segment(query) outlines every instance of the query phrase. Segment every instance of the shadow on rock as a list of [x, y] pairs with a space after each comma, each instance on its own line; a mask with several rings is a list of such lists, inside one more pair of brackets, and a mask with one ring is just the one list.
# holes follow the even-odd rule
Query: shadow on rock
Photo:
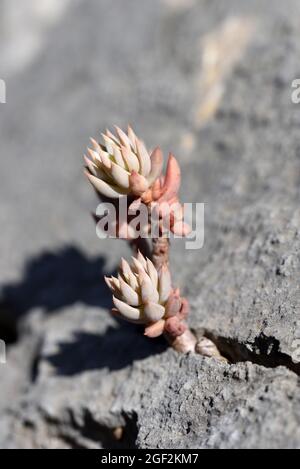
[[0, 305], [0, 337], [8, 344], [14, 344], [18, 339], [18, 327], [19, 319], [34, 308], [42, 308], [47, 314], [79, 302], [91, 306], [95, 306], [107, 309], [111, 308], [111, 296], [103, 280], [104, 272], [108, 275], [112, 274], [105, 270], [105, 257], [100, 257], [93, 259], [88, 258], [74, 246], [68, 246], [55, 253], [46, 252], [28, 261], [26, 265], [23, 278], [19, 283], [4, 285], [1, 290]]
[[[112, 305], [111, 295], [103, 279], [104, 273], [110, 275], [116, 272], [107, 272], [104, 256], [92, 259], [88, 258], [75, 247], [70, 246], [62, 249], [55, 253], [44, 253], [28, 262], [24, 272], [24, 277], [21, 282], [3, 286], [0, 304], [0, 337], [5, 340], [7, 344], [14, 344], [18, 339], [18, 325], [21, 318], [35, 308], [42, 308], [45, 312], [50, 314], [77, 303], [107, 309], [108, 313]], [[90, 370], [98, 370], [104, 368], [111, 370], [119, 370], [138, 360], [145, 358], [156, 353], [160, 353], [167, 348], [164, 340], [150, 340], [143, 336], [142, 328], [124, 322], [120, 323], [116, 319], [116, 327], [110, 326], [104, 335], [79, 331], [74, 333], [70, 342], [60, 343], [58, 353], [54, 355], [38, 357], [36, 361], [45, 360], [51, 363], [56, 370], [58, 375], [72, 376]]]
[[[2, 309], [10, 310], [14, 316], [20, 317], [36, 307], [42, 307], [49, 313], [66, 306], [79, 302], [87, 305], [107, 308], [111, 306], [111, 299], [107, 288], [103, 281], [105, 262], [105, 258], [101, 257], [94, 259], [89, 259], [81, 252], [76, 247], [66, 247], [55, 253], [50, 253], [46, 252], [28, 262], [25, 268], [24, 277], [20, 283], [5, 285], [2, 290], [1, 301]], [[106, 276], [111, 274], [106, 271]]]
[[96, 370], [107, 368], [111, 371], [123, 369], [137, 360], [139, 360], [161, 353], [166, 350], [167, 345], [163, 338], [155, 340], [151, 340], [143, 336], [141, 328], [123, 322], [119, 327], [109, 327], [104, 335], [86, 332], [78, 332], [74, 334], [72, 342], [59, 343], [59, 352], [42, 358], [49, 362], [55, 368], [57, 375], [68, 376], [73, 376], [88, 371]]

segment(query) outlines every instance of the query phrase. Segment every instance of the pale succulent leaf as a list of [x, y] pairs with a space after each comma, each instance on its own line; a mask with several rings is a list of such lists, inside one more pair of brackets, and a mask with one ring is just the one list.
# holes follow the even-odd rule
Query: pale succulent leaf
[[111, 138], [106, 135], [102, 133], [103, 141], [104, 139], [106, 149], [109, 154], [112, 155], [113, 155], [115, 143]]
[[139, 285], [136, 275], [135, 275], [131, 272], [130, 272], [128, 281], [131, 287], [132, 287], [136, 292], [139, 287]]
[[97, 176], [97, 165], [90, 160], [85, 154], [84, 156], [84, 160], [87, 168], [91, 173], [93, 176]]
[[115, 144], [119, 146], [120, 144], [116, 136], [108, 129], [106, 129], [106, 134]]
[[137, 259], [134, 257], [132, 257], [132, 270], [136, 273], [140, 274], [140, 272], [144, 273], [145, 271], [145, 270], [142, 263]]
[[140, 262], [145, 270], [146, 272], [147, 266], [147, 262], [145, 258], [140, 251], [139, 249], [137, 256], [138, 261]]
[[124, 275], [127, 276], [130, 274], [132, 274], [132, 271], [130, 266], [128, 262], [123, 258], [121, 260], [121, 270]]
[[129, 173], [115, 163], [111, 163], [111, 174], [115, 181], [116, 181], [117, 185], [124, 189], [128, 189], [129, 187]]
[[101, 149], [100, 154], [101, 161], [104, 166], [107, 170], [110, 170], [112, 165], [112, 162], [110, 158], [108, 153]]
[[122, 156], [120, 149], [116, 146], [115, 145], [113, 154], [116, 164], [117, 164], [124, 169], [125, 169], [125, 162]]
[[128, 136], [132, 147], [135, 153], [137, 152], [136, 141], [137, 137], [134, 132], [130, 125], [129, 127], [128, 125]]
[[151, 164], [150, 157], [147, 151], [143, 142], [138, 139], [136, 139], [137, 150], [137, 154], [140, 162], [140, 172], [143, 176], [147, 177], [149, 174], [151, 170]]
[[112, 308], [111, 312], [113, 316], [117, 317], [116, 318], [124, 320], [125, 319], [129, 322], [133, 324], [144, 324], [144, 319], [142, 318], [136, 320], [127, 318], [123, 318], [125, 317], [119, 312], [117, 308]]
[[165, 320], [162, 319], [158, 321], [145, 328], [145, 330], [144, 335], [150, 338], [156, 338], [162, 335], [164, 331], [165, 324]]
[[149, 302], [145, 305], [144, 310], [144, 316], [146, 320], [150, 322], [154, 322], [158, 321], [162, 319], [165, 313], [165, 308], [162, 306], [156, 303], [152, 302]]
[[159, 303], [159, 294], [157, 288], [152, 284], [151, 279], [147, 276], [145, 275], [141, 283], [141, 294], [143, 303], [149, 302]]
[[97, 151], [95, 152], [99, 153], [101, 148], [99, 144], [95, 139], [91, 137], [90, 140], [92, 144], [94, 151]]
[[147, 260], [147, 271], [153, 284], [156, 287], [154, 288], [158, 288], [158, 273], [155, 267], [152, 262], [148, 259]]
[[140, 302], [139, 295], [134, 291], [132, 287], [125, 282], [121, 277], [120, 280], [120, 287], [122, 295], [126, 303], [130, 305], [131, 306], [139, 306]]
[[98, 192], [106, 197], [111, 198], [119, 198], [125, 195], [127, 193], [116, 186], [113, 186], [107, 183], [103, 180], [96, 177], [86, 171], [86, 175], [91, 183]]
[[159, 274], [159, 286], [160, 302], [165, 303], [168, 299], [170, 295], [172, 290], [171, 277], [170, 272], [167, 266], [163, 266], [160, 271]]
[[160, 177], [163, 167], [163, 156], [162, 152], [160, 148], [157, 148], [152, 152], [151, 157], [151, 170], [147, 178], [149, 183], [152, 184]]
[[121, 149], [123, 158], [130, 172], [134, 171], [139, 172], [140, 168], [140, 164], [138, 159], [137, 157], [131, 150], [124, 146], [122, 146]]
[[117, 132], [119, 138], [122, 144], [130, 149], [131, 148], [131, 144], [130, 140], [126, 134], [123, 130], [116, 126], [115, 127], [115, 128]]
[[141, 314], [140, 310], [131, 306], [120, 300], [114, 296], [113, 297], [113, 301], [115, 306], [124, 318], [131, 320], [136, 320], [140, 319]]

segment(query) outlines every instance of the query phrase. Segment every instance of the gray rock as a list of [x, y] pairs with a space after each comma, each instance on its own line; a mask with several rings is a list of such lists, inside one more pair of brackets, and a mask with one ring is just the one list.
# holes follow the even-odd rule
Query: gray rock
[[[23, 448], [130, 448], [299, 448], [300, 301], [299, 288], [300, 257], [299, 210], [300, 181], [299, 136], [300, 108], [291, 102], [291, 81], [300, 76], [299, 1], [191, 1], [186, 3], [175, 0], [84, 1], [64, 2], [66, 11], [36, 34], [43, 38], [41, 48], [17, 70], [7, 61], [7, 104], [1, 105], [0, 134], [2, 153], [0, 185], [1, 261], [0, 337], [10, 342], [7, 365], [1, 365], [0, 426], [0, 446]], [[178, 155], [183, 171], [182, 201], [206, 202], [204, 249], [186, 252], [183, 240], [174, 242], [172, 262], [176, 280], [192, 302], [190, 325], [197, 333], [211, 338], [230, 361], [226, 365], [196, 356], [178, 356], [161, 341], [146, 340], [139, 328], [117, 323], [108, 314], [110, 299], [100, 277], [113, 271], [120, 257], [129, 252], [123, 243], [112, 240], [98, 241], [88, 212], [96, 207], [89, 185], [83, 180], [80, 160], [89, 136], [114, 123], [124, 125], [131, 121], [149, 145], [159, 144]], [[9, 35], [2, 47], [10, 51]]]
[[[276, 448], [299, 448], [300, 430], [300, 399], [297, 376], [283, 367], [269, 369], [249, 363], [230, 365], [193, 355], [181, 356], [171, 350], [165, 350], [163, 342], [146, 340], [139, 331], [129, 326], [117, 325], [105, 311], [78, 306], [63, 312], [60, 316], [47, 320], [45, 327], [47, 333], [38, 353], [34, 382], [15, 410], [12, 429], [15, 447], [28, 448], [52, 447], [67, 448]], [[120, 426], [123, 430], [122, 440], [114, 439], [115, 432]]]

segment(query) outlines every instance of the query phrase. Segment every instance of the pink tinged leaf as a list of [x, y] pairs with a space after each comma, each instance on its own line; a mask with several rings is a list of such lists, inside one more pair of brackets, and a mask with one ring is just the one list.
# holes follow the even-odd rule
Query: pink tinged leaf
[[159, 200], [155, 205], [155, 207], [156, 213], [157, 213], [163, 218], [168, 217], [170, 220], [171, 218], [171, 208], [168, 202], [167, 201], [163, 201]]
[[130, 183], [130, 187], [134, 195], [139, 196], [141, 196], [148, 188], [148, 183], [145, 177], [141, 175], [134, 171], [133, 170], [129, 178]]
[[141, 283], [141, 295], [143, 303], [151, 302], [158, 303], [159, 301], [159, 294], [157, 290], [152, 283], [150, 279], [150, 278], [145, 275]]
[[148, 180], [150, 185], [154, 183], [160, 176], [162, 171], [163, 165], [163, 155], [161, 149], [158, 147], [152, 152], [151, 157], [151, 170], [147, 178]]
[[170, 271], [166, 265], [163, 265], [159, 273], [159, 285], [160, 301], [163, 303], [167, 302], [172, 290], [171, 279]]
[[144, 315], [145, 319], [149, 322], [154, 322], [158, 321], [163, 318], [163, 317], [165, 313], [165, 308], [162, 306], [154, 302], [149, 301], [145, 306], [144, 309]]
[[151, 203], [153, 200], [152, 191], [153, 190], [149, 188], [149, 189], [142, 194], [141, 199], [143, 203], [147, 205]]
[[125, 195], [127, 193], [116, 186], [113, 186], [98, 178], [92, 175], [86, 171], [85, 173], [91, 183], [96, 190], [98, 192], [104, 196], [110, 198], [119, 198]]
[[115, 163], [112, 163], [111, 168], [111, 174], [115, 181], [116, 181], [117, 185], [125, 189], [129, 189], [129, 173]]
[[131, 320], [136, 320], [140, 319], [140, 310], [131, 306], [130, 306], [124, 302], [119, 300], [114, 296], [113, 297], [113, 301], [115, 306], [124, 318]]
[[172, 227], [171, 230], [175, 235], [184, 237], [189, 235], [190, 234], [192, 230], [190, 226], [188, 224], [180, 222], [176, 222]]
[[150, 338], [155, 338], [161, 336], [164, 330], [165, 325], [165, 321], [162, 319], [145, 328], [145, 330], [144, 335]]
[[179, 201], [178, 196], [179, 195], [175, 195], [174, 197], [169, 199], [168, 202], [172, 207], [173, 211], [175, 211], [177, 207], [176, 206], [177, 204], [180, 205], [181, 210], [183, 211], [183, 208]]
[[190, 311], [189, 303], [187, 299], [185, 298], [181, 298], [182, 303], [181, 308], [179, 314], [179, 318], [181, 319], [185, 319], [188, 315]]
[[152, 188], [152, 197], [154, 201], [158, 200], [162, 195], [162, 191], [161, 184], [160, 180], [156, 180], [153, 185]]
[[125, 162], [130, 172], [134, 171], [139, 172], [140, 168], [140, 164], [138, 159], [136, 155], [129, 149], [126, 147], [122, 146], [121, 149], [122, 155]]
[[182, 204], [179, 202], [177, 196], [176, 198], [174, 197], [169, 203], [170, 205], [172, 216], [175, 221], [181, 221], [183, 218], [184, 214], [184, 210]]
[[175, 294], [172, 292], [167, 302], [166, 307], [166, 315], [167, 317], [171, 317], [177, 315], [179, 312], [181, 308], [182, 303], [180, 297], [179, 297]]
[[182, 335], [187, 329], [187, 326], [183, 323], [175, 316], [174, 317], [167, 319], [165, 325], [165, 329], [168, 334], [173, 337], [177, 337]]
[[151, 162], [150, 157], [147, 150], [146, 149], [144, 143], [138, 139], [136, 139], [137, 150], [137, 154], [139, 159], [140, 165], [140, 171], [143, 176], [147, 177], [149, 174], [151, 170]]
[[162, 200], [169, 200], [176, 196], [179, 190], [181, 181], [181, 173], [179, 165], [175, 157], [171, 153], [169, 156], [164, 183]]
[[155, 267], [152, 262], [148, 259], [147, 260], [147, 271], [153, 284], [156, 287], [154, 288], [158, 288], [158, 273]]
[[131, 306], [139, 306], [140, 302], [138, 294], [133, 290], [131, 286], [129, 286], [121, 277], [120, 280], [120, 286], [123, 297], [126, 303], [130, 305]]

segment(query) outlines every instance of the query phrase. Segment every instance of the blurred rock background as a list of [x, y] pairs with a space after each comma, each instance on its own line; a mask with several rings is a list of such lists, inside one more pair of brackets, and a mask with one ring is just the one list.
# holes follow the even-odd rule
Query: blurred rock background
[[[129, 448], [245, 448], [268, 447], [300, 448], [299, 376], [300, 308], [299, 281], [300, 263], [299, 200], [300, 174], [299, 107], [291, 102], [291, 82], [300, 76], [299, 1], [177, 0], [24, 0], [0, 0], [0, 78], [7, 82], [7, 104], [0, 104], [0, 246], [0, 338], [8, 342], [7, 365], [0, 365], [0, 446], [23, 448]], [[125, 127], [129, 121], [150, 147], [158, 144], [177, 155], [183, 169], [182, 199], [187, 202], [206, 202], [205, 245], [201, 251], [185, 251], [184, 242], [176, 242], [172, 260], [177, 283], [182, 286], [192, 303], [191, 327], [214, 340], [229, 360], [228, 366], [197, 356], [179, 357], [162, 342], [145, 340], [138, 328], [118, 323], [109, 316], [110, 299], [101, 277], [113, 271], [127, 248], [122, 242], [98, 240], [89, 212], [96, 208], [96, 198], [82, 175], [82, 155], [90, 137], [115, 124]]]

